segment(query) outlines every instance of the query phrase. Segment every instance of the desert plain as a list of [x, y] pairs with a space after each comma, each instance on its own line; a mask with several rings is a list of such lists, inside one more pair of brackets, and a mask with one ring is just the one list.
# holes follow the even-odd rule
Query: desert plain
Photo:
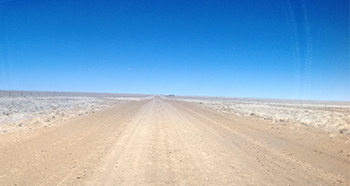
[[314, 101], [282, 100], [265, 99], [150, 95], [74, 93], [0, 91], [0, 185], [350, 185], [350, 102]]

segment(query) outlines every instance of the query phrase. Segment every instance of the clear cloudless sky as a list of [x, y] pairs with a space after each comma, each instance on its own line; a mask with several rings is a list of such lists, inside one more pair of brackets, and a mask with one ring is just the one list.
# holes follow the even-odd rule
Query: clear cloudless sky
[[349, 0], [343, 0], [244, 0], [240, 1], [230, 0], [102, 0], [0, 0], [0, 90], [75, 91], [86, 92], [136, 93], [242, 97], [327, 100], [339, 100], [350, 101], [349, 28]]

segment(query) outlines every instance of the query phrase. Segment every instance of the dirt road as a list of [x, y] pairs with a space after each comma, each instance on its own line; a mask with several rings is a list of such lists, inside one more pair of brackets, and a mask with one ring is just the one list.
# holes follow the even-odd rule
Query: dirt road
[[50, 128], [46, 128], [30, 133], [6, 134], [0, 135], [0, 185], [350, 185], [350, 144], [348, 136], [339, 135], [335, 137], [325, 132], [301, 126], [291, 125], [278, 125], [254, 119], [228, 115], [220, 111], [207, 108], [202, 108], [194, 104], [156, 98], [155, 99], [131, 102], [116, 106], [111, 109], [77, 118]]

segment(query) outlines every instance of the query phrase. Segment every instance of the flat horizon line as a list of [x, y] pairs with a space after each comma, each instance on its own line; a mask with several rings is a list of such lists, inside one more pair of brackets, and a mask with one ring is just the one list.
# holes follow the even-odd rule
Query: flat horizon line
[[26, 96], [40, 97], [47, 96], [45, 97], [53, 96], [53, 97], [57, 96], [88, 97], [115, 97], [119, 96], [130, 97], [134, 96], [138, 97], [157, 96], [168, 96], [187, 99], [191, 98], [198, 99], [216, 99], [227, 100], [250, 101], [254, 101], [269, 102], [278, 101], [301, 102], [308, 103], [319, 102], [346, 103], [350, 103], [350, 101], [340, 100], [329, 100], [297, 99], [275, 98], [248, 97], [224, 96], [197, 95], [160, 94], [133, 93], [123, 93], [101, 92], [91, 92], [81, 91], [83, 92], [75, 91], [51, 91], [29, 90], [0, 90], [0, 97], [9, 96], [15, 97]]

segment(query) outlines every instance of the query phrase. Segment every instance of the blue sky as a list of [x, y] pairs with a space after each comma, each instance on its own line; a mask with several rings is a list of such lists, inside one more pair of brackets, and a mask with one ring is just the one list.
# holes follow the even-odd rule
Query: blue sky
[[349, 2], [345, 0], [334, 1], [330, 0], [276, 0], [270, 1], [256, 0], [236, 1], [232, 0], [220, 1], [193, 0], [189, 1], [153, 0], [128, 1], [106, 0], [97, 1], [87, 0], [0, 0], [0, 90], [30, 90], [131, 93], [190, 95], [245, 97], [295, 99], [334, 100], [350, 100], [349, 29]]

